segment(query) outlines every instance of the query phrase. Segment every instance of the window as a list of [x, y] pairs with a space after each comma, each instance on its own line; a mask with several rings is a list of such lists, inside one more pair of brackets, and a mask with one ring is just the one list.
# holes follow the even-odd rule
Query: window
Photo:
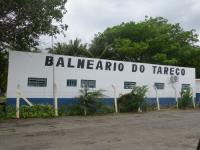
[[190, 89], [190, 84], [182, 84], [182, 90], [185, 90]]
[[46, 87], [47, 85], [47, 78], [28, 78], [28, 86], [33, 87]]
[[90, 88], [96, 88], [96, 80], [81, 80], [81, 85], [82, 89], [83, 87]]
[[67, 86], [72, 87], [76, 87], [77, 85], [77, 80], [73, 79], [67, 79]]
[[136, 84], [136, 82], [131, 82], [125, 81], [124, 84], [124, 89], [133, 89], [133, 88]]
[[154, 86], [156, 89], [164, 89], [164, 83], [155, 83]]

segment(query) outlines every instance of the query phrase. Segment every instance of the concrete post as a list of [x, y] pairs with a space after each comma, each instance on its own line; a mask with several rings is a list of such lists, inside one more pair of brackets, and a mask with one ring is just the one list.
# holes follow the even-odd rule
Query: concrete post
[[156, 99], [158, 112], [160, 109], [160, 105], [159, 100], [158, 91], [156, 87], [155, 86], [156, 94]]
[[114, 100], [115, 108], [115, 112], [118, 113], [118, 108], [116, 94], [116, 89], [114, 85], [112, 85], [112, 86], [114, 93]]

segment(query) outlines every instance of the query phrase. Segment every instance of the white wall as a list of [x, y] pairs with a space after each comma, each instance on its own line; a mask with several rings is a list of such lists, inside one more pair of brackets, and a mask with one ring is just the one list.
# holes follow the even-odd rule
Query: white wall
[[[35, 98], [40, 97], [52, 97], [53, 95], [52, 89], [53, 84], [52, 83], [52, 68], [45, 68], [43, 64], [46, 56], [46, 54], [40, 53], [34, 53], [22, 52], [10, 51], [9, 54], [9, 64], [8, 77], [7, 92], [7, 96], [8, 98], [12, 98], [16, 97], [16, 92], [17, 86], [19, 83], [21, 91], [23, 92], [24, 96], [29, 97]], [[28, 77], [36, 77], [47, 78], [47, 87], [29, 87], [27, 86], [28, 82]]]
[[[170, 68], [170, 67], [182, 69], [185, 69], [185, 75], [178, 75], [180, 81], [175, 84], [177, 88], [178, 94], [181, 89], [181, 84], [190, 84], [195, 92], [195, 68], [188, 68], [169, 66], [158, 65], [138, 63], [130, 62], [126, 62], [106, 60], [101, 60], [103, 65], [107, 62], [115, 63], [117, 64], [121, 63], [125, 66], [123, 71], [119, 71], [98, 70], [95, 69], [96, 64], [100, 59], [84, 58], [68, 56], [54, 55], [55, 66], [58, 58], [62, 57], [64, 60], [64, 67], [59, 66], [55, 67], [55, 80], [57, 87], [56, 93], [57, 97], [64, 98], [69, 98], [79, 96], [80, 84], [81, 79], [96, 80], [96, 89], [102, 89], [106, 90], [104, 94], [108, 97], [113, 97], [113, 93], [112, 84], [115, 85], [117, 92], [118, 97], [120, 94], [129, 92], [131, 90], [124, 89], [124, 81], [129, 81], [136, 82], [137, 85], [148, 85], [148, 90], [147, 97], [155, 97], [155, 90], [153, 86], [155, 82], [160, 82], [165, 83], [165, 90], [159, 90], [160, 97], [175, 97], [174, 91], [170, 82], [171, 74], [153, 74], [153, 66], [161, 66], [162, 68], [166, 67]], [[45, 66], [45, 60], [46, 56], [54, 56], [50, 54], [21, 52], [11, 51], [9, 58], [9, 65], [8, 84], [7, 97], [12, 98], [16, 96], [15, 92], [18, 84], [20, 84], [20, 87], [26, 97], [37, 98], [37, 97], [48, 98], [53, 97], [53, 66]], [[27, 87], [28, 77], [37, 77], [48, 78], [47, 87]], [[92, 60], [94, 65], [92, 65], [94, 69], [82, 69], [74, 67], [75, 68], [70, 68], [67, 66], [69, 58], [71, 58], [71, 64], [76, 66], [78, 59]], [[132, 64], [143, 65], [145, 66], [145, 70], [143, 73], [139, 72], [132, 72]], [[77, 87], [66, 87], [66, 79], [78, 79]]]

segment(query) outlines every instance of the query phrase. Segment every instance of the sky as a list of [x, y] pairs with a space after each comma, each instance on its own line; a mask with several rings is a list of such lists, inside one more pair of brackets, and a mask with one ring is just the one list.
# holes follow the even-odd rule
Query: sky
[[[67, 42], [72, 39], [73, 40], [77, 38], [81, 39], [82, 43], [86, 43], [90, 44], [95, 35], [99, 32], [103, 32], [106, 28], [118, 25], [123, 22], [131, 22], [129, 21], [139, 22], [144, 20], [146, 16], [152, 17], [156, 17], [160, 16], [165, 18], [169, 20], [169, 23], [180, 23], [180, 25], [184, 30], [188, 30], [195, 29], [197, 34], [200, 34], [200, 0], [69, 0], [66, 4], [67, 12], [62, 21], [68, 25], [68, 29], [65, 33], [66, 37], [62, 35], [57, 35], [57, 38], [53, 40], [54, 44], [58, 42]], [[51, 47], [52, 43], [51, 37], [47, 36], [41, 36], [40, 41], [40, 47], [43, 48]]]

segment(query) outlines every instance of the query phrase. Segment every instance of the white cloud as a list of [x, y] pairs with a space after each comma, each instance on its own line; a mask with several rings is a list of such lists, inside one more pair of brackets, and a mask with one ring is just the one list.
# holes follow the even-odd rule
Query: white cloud
[[[167, 19], [172, 23], [180, 23], [182, 27], [186, 30], [196, 29], [198, 34], [200, 31], [200, 24], [199, 20], [200, 12], [200, 0], [69, 0], [66, 5], [68, 12], [64, 17], [64, 21], [69, 27], [65, 34], [68, 35], [64, 38], [63, 36], [59, 35], [57, 39], [54, 40], [54, 42], [66, 42], [71, 39], [75, 39], [77, 37], [81, 39], [86, 43], [90, 43], [93, 38], [95, 33], [102, 32], [108, 27], [120, 24], [121, 22], [125, 22], [134, 21], [136, 22], [144, 20], [145, 16], [153, 16], [151, 17], [161, 16]], [[51, 38], [46, 36], [41, 37], [41, 47], [51, 47]]]

